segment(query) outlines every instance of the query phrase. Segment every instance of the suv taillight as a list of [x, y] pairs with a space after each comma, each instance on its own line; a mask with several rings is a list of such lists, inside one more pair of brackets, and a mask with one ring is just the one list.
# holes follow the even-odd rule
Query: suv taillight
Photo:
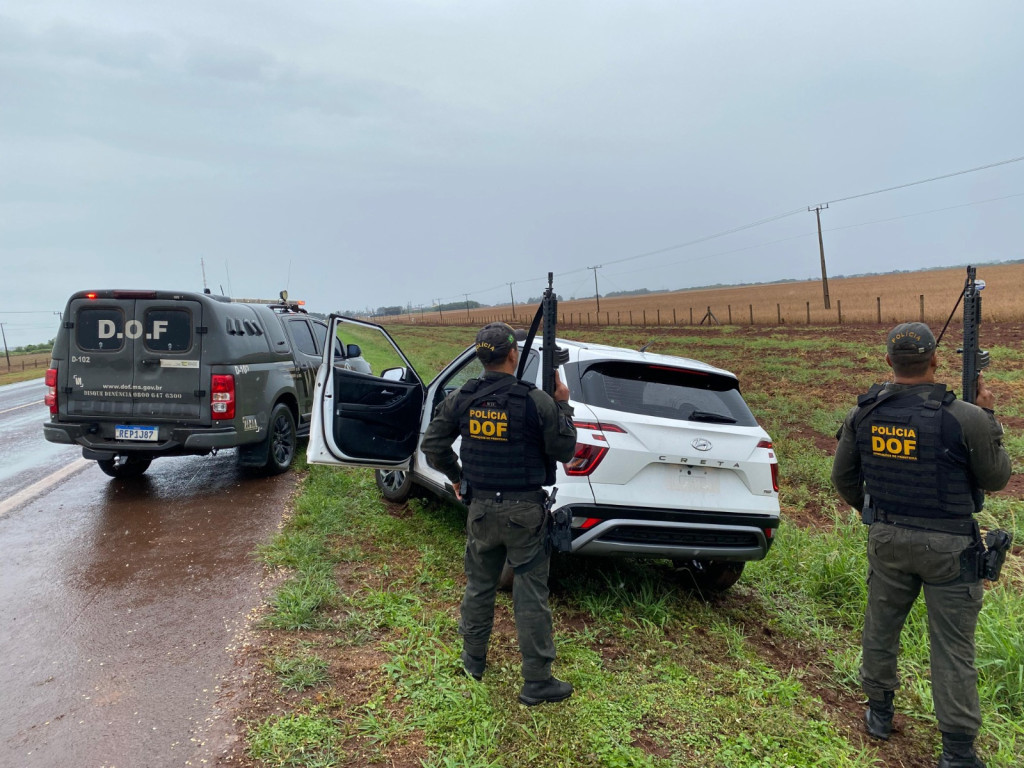
[[213, 374], [211, 378], [211, 415], [213, 420], [228, 420], [235, 418], [235, 384], [233, 375]]
[[779, 492], [778, 463], [773, 450], [773, 443], [769, 440], [761, 440], [756, 447], [761, 448], [765, 448], [771, 450], [769, 455], [772, 460], [770, 465], [773, 489], [775, 492]]
[[608, 451], [608, 447], [577, 443], [573, 458], [564, 464], [565, 473], [570, 476], [585, 476], [593, 472]]
[[45, 372], [44, 383], [47, 388], [47, 392], [44, 398], [45, 403], [49, 408], [50, 415], [56, 415], [58, 411], [57, 380], [57, 369], [51, 368]]

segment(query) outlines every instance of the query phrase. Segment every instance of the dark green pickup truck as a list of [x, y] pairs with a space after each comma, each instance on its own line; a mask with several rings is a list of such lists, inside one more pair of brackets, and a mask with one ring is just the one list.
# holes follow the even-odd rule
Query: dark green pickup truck
[[[282, 295], [281, 303], [244, 302], [210, 294], [153, 290], [100, 290], [79, 292], [70, 297], [57, 335], [46, 380], [50, 421], [43, 425], [45, 438], [53, 443], [81, 444], [84, 458], [95, 460], [104, 472], [114, 477], [140, 476], [156, 457], [211, 454], [221, 449], [237, 447], [239, 463], [272, 474], [287, 471], [295, 453], [297, 439], [308, 434], [315, 381], [327, 336], [327, 326]], [[339, 366], [362, 373], [370, 373], [357, 344], [343, 349], [336, 339]]]

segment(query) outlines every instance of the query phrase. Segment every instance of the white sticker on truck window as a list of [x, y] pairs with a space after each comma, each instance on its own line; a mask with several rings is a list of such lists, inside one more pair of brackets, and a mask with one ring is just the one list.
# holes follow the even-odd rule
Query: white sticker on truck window
[[198, 369], [199, 367], [199, 360], [161, 359], [160, 362], [160, 367]]

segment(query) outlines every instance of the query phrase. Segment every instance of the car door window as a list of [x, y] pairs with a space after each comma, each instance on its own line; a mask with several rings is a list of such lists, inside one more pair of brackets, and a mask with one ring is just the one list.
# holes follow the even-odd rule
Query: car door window
[[312, 331], [316, 345], [316, 355], [322, 355], [328, 330], [326, 324], [315, 320], [311, 320]]
[[362, 353], [361, 357], [368, 365], [366, 372], [372, 371], [374, 376], [379, 376], [386, 370], [406, 367], [406, 362], [380, 332], [371, 327], [366, 327], [349, 323], [338, 326], [337, 337], [341, 344], [341, 350], [347, 349], [350, 344], [358, 345]]
[[314, 338], [308, 324], [303, 319], [297, 319], [289, 321], [289, 327], [298, 350], [305, 355], [314, 356], [319, 356]]

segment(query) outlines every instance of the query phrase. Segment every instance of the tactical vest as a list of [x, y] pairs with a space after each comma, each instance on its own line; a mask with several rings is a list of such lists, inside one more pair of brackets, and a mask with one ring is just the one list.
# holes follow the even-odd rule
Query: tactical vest
[[856, 439], [860, 455], [866, 493], [870, 495], [872, 507], [889, 514], [931, 518], [963, 518], [980, 510], [982, 495], [971, 479], [962, 445], [945, 445], [943, 438], [943, 419], [953, 418], [945, 407], [956, 398], [941, 384], [934, 386], [924, 399], [917, 393], [890, 392], [877, 385], [857, 399], [861, 410], [855, 419]]
[[[530, 401], [529, 393], [534, 385], [512, 380], [508, 386], [476, 396], [476, 392], [486, 387], [486, 380], [473, 379], [461, 387], [460, 409], [461, 455], [464, 476], [472, 487], [484, 490], [519, 491], [537, 490], [555, 481], [555, 462], [546, 459], [540, 426], [535, 407]], [[528, 419], [528, 409], [533, 409], [533, 419]]]

